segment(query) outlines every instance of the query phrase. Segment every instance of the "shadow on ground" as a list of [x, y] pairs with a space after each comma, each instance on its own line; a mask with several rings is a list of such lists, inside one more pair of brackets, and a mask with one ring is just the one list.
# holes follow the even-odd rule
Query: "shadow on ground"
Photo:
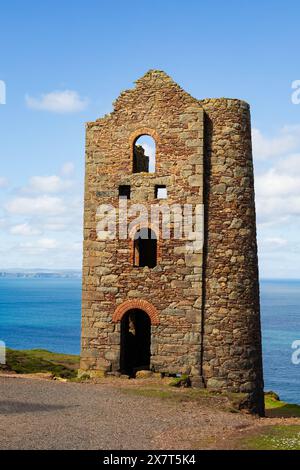
[[45, 412], [49, 412], [62, 409], [69, 408], [74, 408], [74, 406], [51, 405], [36, 403], [20, 402], [14, 401], [5, 400], [0, 402], [0, 414], [11, 414], [28, 413]]

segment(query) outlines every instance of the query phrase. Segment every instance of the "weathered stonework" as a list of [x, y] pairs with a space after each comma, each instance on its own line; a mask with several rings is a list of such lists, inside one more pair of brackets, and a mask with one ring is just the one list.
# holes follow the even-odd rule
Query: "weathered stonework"
[[[120, 370], [121, 329], [122, 319], [131, 310], [144, 311], [151, 321], [151, 368], [158, 372], [187, 373], [210, 388], [248, 393], [248, 408], [263, 414], [263, 390], [255, 214], [249, 106], [241, 100], [218, 99], [196, 100], [179, 87], [170, 77], [159, 71], [151, 71], [137, 81], [134, 89], [123, 92], [114, 104], [114, 112], [86, 126], [86, 166], [85, 197], [81, 369], [96, 371]], [[119, 185], [130, 186], [131, 196], [127, 207], [134, 203], [153, 204], [204, 204], [204, 247], [195, 241], [192, 252], [186, 249], [187, 242], [194, 243], [189, 238], [163, 240], [157, 233], [157, 267], [134, 267], [133, 262], [133, 240], [96, 238], [98, 204], [111, 204], [117, 208], [119, 203]], [[133, 172], [134, 144], [138, 137], [145, 134], [152, 136], [156, 144], [156, 173]], [[167, 186], [168, 201], [155, 200], [155, 186]], [[149, 164], [144, 158], [142, 170]]]

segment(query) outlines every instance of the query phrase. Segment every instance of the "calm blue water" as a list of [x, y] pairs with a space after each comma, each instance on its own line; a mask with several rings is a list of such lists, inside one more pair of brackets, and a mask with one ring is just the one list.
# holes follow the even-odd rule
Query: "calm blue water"
[[291, 345], [294, 340], [300, 340], [300, 281], [263, 281], [261, 284], [261, 306], [264, 360], [264, 368], [265, 390], [273, 390], [277, 392], [283, 400], [300, 404], [300, 365], [294, 365], [291, 360], [292, 351]]
[[8, 347], [19, 349], [41, 348], [59, 352], [79, 354], [80, 349], [80, 334], [81, 280], [72, 278], [36, 279], [24, 278], [0, 278], [0, 339], [5, 342]]
[[[60, 352], [78, 354], [80, 349], [80, 318], [81, 280], [64, 278], [50, 279], [30, 279], [26, 278], [8, 279], [0, 279], [0, 339], [4, 340], [9, 347], [19, 349], [42, 348]], [[261, 298], [264, 362], [265, 390], [275, 390], [282, 399], [291, 402], [300, 403], [300, 365], [293, 365], [291, 361], [292, 350], [291, 345], [293, 341], [300, 338], [300, 281], [262, 281], [261, 286]]]

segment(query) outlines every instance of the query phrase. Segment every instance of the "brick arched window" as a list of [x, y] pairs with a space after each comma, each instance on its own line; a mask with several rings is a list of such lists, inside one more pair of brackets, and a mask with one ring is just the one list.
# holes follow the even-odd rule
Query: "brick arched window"
[[145, 128], [141, 128], [133, 133], [130, 137], [131, 152], [132, 162], [132, 169], [133, 173], [138, 173], [142, 172], [153, 173], [156, 171], [156, 149], [158, 137], [155, 131], [151, 129]]
[[116, 309], [114, 313], [112, 318], [113, 322], [120, 322], [125, 313], [131, 310], [135, 309], [142, 310], [147, 313], [151, 321], [151, 325], [159, 325], [159, 315], [157, 309], [149, 302], [145, 300], [139, 299], [131, 299], [133, 300], [128, 300], [119, 305]]
[[137, 222], [139, 223], [130, 228], [129, 237], [131, 241], [130, 261], [133, 266], [139, 266], [138, 261], [139, 253], [135, 252], [137, 247], [135, 243], [139, 232], [146, 230], [146, 234], [149, 229], [151, 231], [152, 237], [156, 242], [156, 262], [155, 266], [159, 264], [162, 258], [162, 244], [160, 243], [160, 239], [161, 235], [159, 231], [159, 228], [154, 225], [150, 224], [147, 222]]
[[153, 138], [147, 135], [142, 135], [136, 139], [134, 143], [133, 154], [133, 173], [138, 173], [142, 172], [153, 173], [155, 172], [155, 159], [156, 147], [155, 142]]

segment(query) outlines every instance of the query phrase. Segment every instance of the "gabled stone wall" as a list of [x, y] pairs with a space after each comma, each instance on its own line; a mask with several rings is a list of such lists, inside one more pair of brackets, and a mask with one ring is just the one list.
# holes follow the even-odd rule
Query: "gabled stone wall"
[[[118, 190], [119, 185], [131, 185], [131, 198], [128, 202], [128, 207], [135, 203], [144, 203], [148, 208], [152, 204], [202, 204], [203, 197], [203, 110], [200, 104], [186, 93], [165, 74], [152, 71], [138, 81], [135, 89], [123, 92], [116, 102], [114, 112], [105, 117], [87, 125], [84, 238], [82, 343], [81, 368], [86, 369], [118, 370], [120, 358], [120, 321], [114, 321], [114, 312], [125, 302], [132, 302], [132, 309], [138, 300], [146, 301], [158, 311], [159, 323], [152, 322], [151, 366], [159, 372], [188, 373], [198, 377], [200, 373], [200, 365], [202, 305], [202, 247], [198, 247], [192, 254], [186, 253], [186, 238], [165, 240], [158, 233], [158, 264], [154, 269], [134, 267], [132, 260], [133, 240], [112, 240], [98, 241], [96, 233], [96, 212], [99, 204], [112, 204], [115, 208], [119, 205]], [[133, 150], [136, 139], [143, 134], [151, 135], [156, 143], [156, 173], [133, 173]], [[167, 201], [155, 199], [155, 185], [166, 185], [168, 193]]]
[[[218, 99], [195, 100], [162, 72], [151, 71], [137, 81], [134, 89], [123, 92], [114, 104], [114, 111], [103, 118], [87, 124], [84, 237], [81, 369], [107, 371], [118, 370], [120, 363], [120, 322], [124, 313], [132, 308], [141, 308], [151, 318], [151, 367], [158, 372], [189, 373], [194, 378], [201, 377], [208, 388], [246, 393], [248, 397], [247, 408], [263, 414], [263, 391], [255, 212], [249, 105], [240, 100]], [[128, 206], [135, 203], [152, 204], [204, 204], [205, 222], [203, 247], [194, 243], [192, 253], [185, 247], [194, 240], [188, 238], [163, 240], [158, 232], [158, 264], [154, 269], [133, 267], [133, 241], [116, 239], [97, 240], [97, 206], [106, 203], [118, 207], [118, 189], [120, 185], [130, 185], [131, 196]], [[156, 144], [156, 173], [133, 173], [133, 156], [135, 140], [143, 134], [152, 135]], [[156, 185], [167, 186], [168, 201], [158, 201], [155, 197]]]

